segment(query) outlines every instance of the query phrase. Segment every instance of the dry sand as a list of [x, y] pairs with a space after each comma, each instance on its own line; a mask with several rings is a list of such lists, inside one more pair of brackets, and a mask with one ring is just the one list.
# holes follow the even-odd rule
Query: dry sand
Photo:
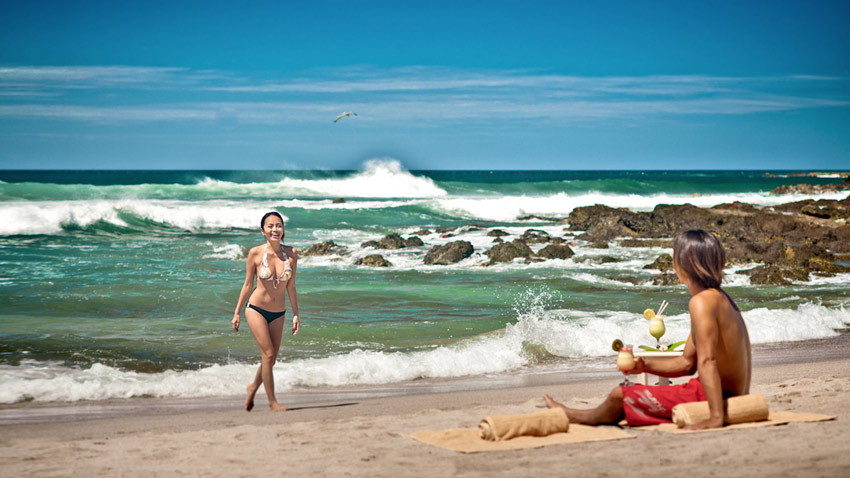
[[[544, 390], [572, 407], [597, 404], [619, 380], [617, 373], [585, 381], [508, 388], [365, 398], [355, 392], [284, 394], [284, 401], [296, 410], [284, 413], [268, 412], [260, 396], [254, 412], [241, 411], [241, 398], [187, 401], [144, 399], [88, 404], [62, 405], [21, 404], [0, 409], [0, 471], [3, 476], [39, 477], [44, 476], [291, 476], [295, 477], [386, 476], [645, 476], [850, 476], [850, 399], [850, 361], [843, 342], [812, 362], [795, 361], [808, 353], [803, 347], [763, 349], [754, 372], [753, 392], [765, 395], [772, 410], [802, 411], [838, 415], [834, 421], [684, 435], [630, 429], [637, 439], [552, 446], [537, 449], [465, 455], [425, 445], [410, 438], [411, 433], [424, 429], [475, 427], [483, 416], [493, 413], [520, 413], [534, 411]], [[770, 365], [766, 362], [791, 362]]]

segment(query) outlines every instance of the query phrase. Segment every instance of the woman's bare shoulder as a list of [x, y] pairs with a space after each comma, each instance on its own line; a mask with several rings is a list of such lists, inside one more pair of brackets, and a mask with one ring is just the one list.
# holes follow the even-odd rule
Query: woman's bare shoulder
[[258, 245], [249, 249], [247, 256], [248, 258], [252, 258], [257, 256], [261, 254], [263, 246], [262, 245]]
[[710, 288], [701, 291], [698, 293], [692, 296], [689, 302], [689, 308], [694, 309], [694, 308], [701, 309], [716, 309], [725, 299], [724, 293], [717, 289]]

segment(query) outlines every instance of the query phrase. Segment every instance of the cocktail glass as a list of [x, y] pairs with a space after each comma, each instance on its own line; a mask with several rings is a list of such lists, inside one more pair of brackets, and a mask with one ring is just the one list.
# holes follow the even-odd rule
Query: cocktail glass
[[624, 386], [630, 386], [631, 384], [629, 380], [629, 372], [635, 368], [635, 359], [633, 353], [633, 347], [629, 345], [619, 349], [616, 362], [618, 370], [622, 371], [625, 377], [624, 381], [619, 385]]
[[660, 338], [666, 333], [666, 328], [662, 316], [656, 316], [650, 320], [649, 332], [656, 339], [657, 347], [660, 351]]

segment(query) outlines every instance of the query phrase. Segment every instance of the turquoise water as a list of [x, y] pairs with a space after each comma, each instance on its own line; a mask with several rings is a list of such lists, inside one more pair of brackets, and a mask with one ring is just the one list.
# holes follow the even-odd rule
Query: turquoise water
[[[782, 184], [838, 182], [835, 178], [766, 177], [763, 171], [682, 172], [460, 171], [406, 171], [397, 161], [370, 161], [359, 171], [336, 172], [196, 171], [0, 171], [0, 366], [0, 403], [24, 400], [74, 400], [138, 396], [198, 396], [240, 394], [256, 369], [258, 351], [248, 330], [234, 334], [228, 325], [244, 274], [246, 249], [261, 244], [258, 221], [264, 212], [277, 209], [286, 219], [286, 242], [300, 248], [328, 239], [349, 249], [348, 256], [302, 257], [297, 278], [303, 330], [296, 338], [285, 334], [277, 383], [279, 389], [396, 383], [425, 379], [610, 366], [609, 342], [618, 337], [634, 343], [654, 343], [640, 313], [668, 299], [666, 342], [681, 340], [688, 334], [687, 294], [683, 287], [658, 287], [645, 282], [658, 271], [642, 269], [666, 250], [625, 248], [591, 249], [563, 225], [524, 216], [566, 217], [573, 208], [598, 203], [647, 211], [662, 203], [714, 205], [735, 200], [768, 206], [811, 196], [772, 196], [768, 191]], [[850, 273], [786, 287], [754, 287], [734, 268], [727, 270], [727, 287], [743, 308], [754, 343], [762, 343], [830, 336], [850, 324], [847, 293]], [[493, 243], [486, 233], [496, 227], [517, 236], [530, 227], [566, 238], [577, 255], [571, 259], [486, 266], [484, 252]], [[360, 248], [361, 243], [395, 231], [406, 237], [422, 228], [481, 228], [444, 237], [436, 233], [421, 236], [424, 247], [387, 251]], [[455, 266], [425, 266], [422, 260], [429, 247], [460, 239], [472, 242], [475, 254]], [[381, 252], [394, 266], [377, 270], [353, 264], [358, 258]], [[618, 262], [600, 263], [587, 259], [605, 254]], [[845, 194], [812, 196], [839, 199]]]

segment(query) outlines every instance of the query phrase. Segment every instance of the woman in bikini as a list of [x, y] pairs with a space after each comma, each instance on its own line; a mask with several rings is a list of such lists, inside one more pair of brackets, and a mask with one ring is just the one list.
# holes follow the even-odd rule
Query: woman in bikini
[[[245, 278], [232, 321], [233, 330], [238, 332], [240, 323], [240, 312], [247, 301], [248, 305], [245, 311], [245, 317], [260, 350], [262, 360], [253, 382], [247, 386], [246, 412], [252, 410], [254, 403], [254, 396], [262, 383], [265, 388], [272, 411], [287, 411], [275, 398], [273, 369], [279, 350], [284, 326], [285, 300], [287, 294], [294, 314], [292, 334], [297, 335], [300, 325], [295, 281], [297, 261], [297, 252], [295, 248], [283, 245], [284, 227], [281, 215], [276, 212], [269, 212], [261, 219], [261, 232], [266, 240], [265, 244], [254, 247], [248, 253]], [[254, 290], [254, 276], [258, 279]]]

